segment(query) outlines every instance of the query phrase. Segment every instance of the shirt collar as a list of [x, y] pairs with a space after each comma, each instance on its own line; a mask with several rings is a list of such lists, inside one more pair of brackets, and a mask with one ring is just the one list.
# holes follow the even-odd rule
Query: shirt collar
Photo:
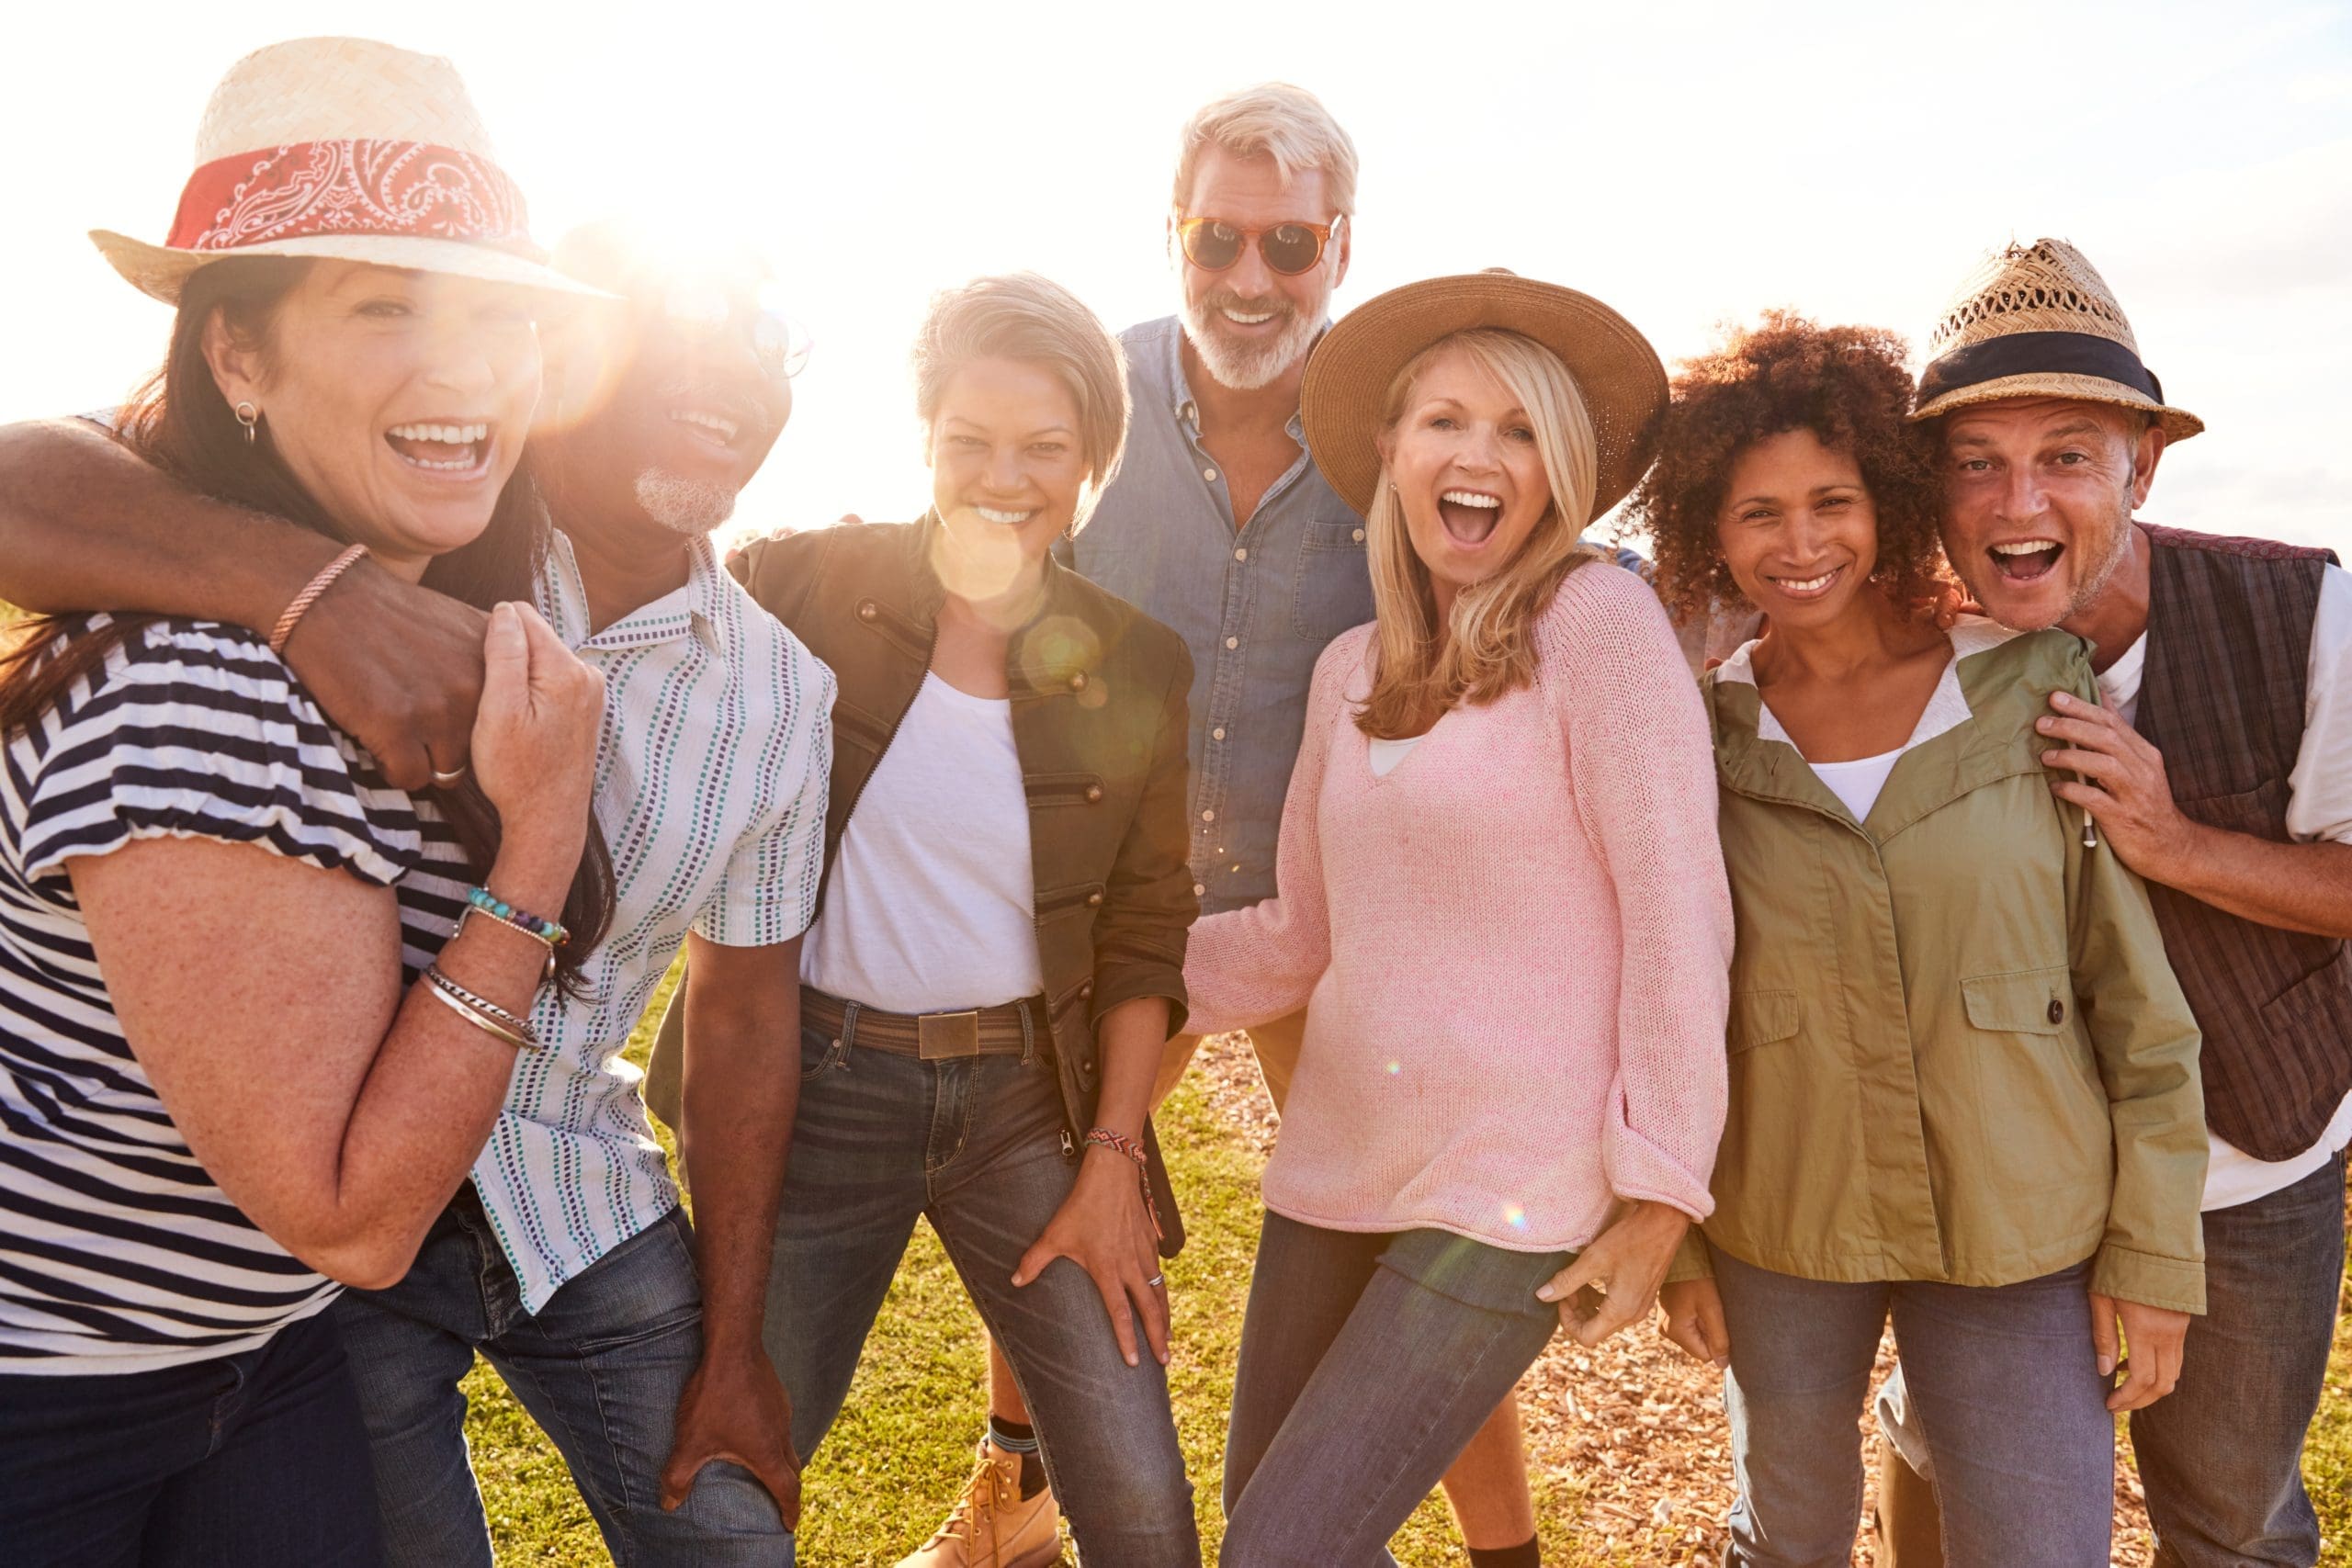
[[[1182, 315], [1170, 319], [1170, 330], [1167, 339], [1166, 390], [1170, 407], [1178, 420], [1197, 434], [1199, 427], [1197, 404], [1192, 394], [1183, 368], [1183, 349], [1188, 338]], [[1302, 412], [1295, 409], [1285, 424], [1287, 433], [1304, 446]], [[1328, 316], [1318, 326], [1314, 342], [1317, 344], [1332, 325]]]
[[715, 657], [720, 652], [719, 627], [723, 615], [723, 602], [730, 584], [719, 564], [716, 547], [707, 536], [689, 539], [689, 580], [678, 589], [628, 613], [593, 636], [587, 635], [591, 620], [585, 591], [570, 542], [560, 529], [554, 532], [542, 579], [555, 628], [572, 649], [614, 651], [651, 647], [691, 634]]

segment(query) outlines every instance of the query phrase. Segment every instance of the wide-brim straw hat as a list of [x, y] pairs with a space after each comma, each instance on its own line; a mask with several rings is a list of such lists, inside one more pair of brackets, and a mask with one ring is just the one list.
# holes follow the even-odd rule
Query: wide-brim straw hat
[[605, 293], [554, 271], [530, 238], [523, 194], [501, 166], [463, 83], [450, 62], [361, 38], [314, 38], [271, 45], [236, 62], [212, 94], [198, 130], [195, 164], [167, 239], [158, 246], [107, 230], [92, 231], [91, 240], [122, 276], [143, 292], [172, 304], [193, 272], [223, 260], [257, 256], [330, 257], [579, 295]]
[[1593, 423], [1600, 460], [1590, 516], [1574, 520], [1579, 529], [1612, 506], [1637, 484], [1653, 455], [1651, 425], [1668, 398], [1666, 371], [1654, 347], [1623, 316], [1588, 294], [1496, 269], [1409, 283], [1365, 301], [1340, 318], [1314, 349], [1302, 381], [1302, 419], [1311, 453], [1329, 483], [1361, 514], [1369, 511], [1380, 481], [1381, 459], [1376, 446], [1390, 386], [1409, 361], [1439, 340], [1472, 329], [1509, 330], [1544, 346], [1561, 360], [1577, 383]]
[[2026, 246], [2014, 243], [1986, 255], [1961, 285], [1931, 333], [1912, 419], [1929, 419], [1966, 407], [2010, 399], [2050, 398], [2098, 402], [2143, 410], [2157, 418], [2168, 442], [2183, 441], [2205, 429], [2201, 418], [2166, 403], [2159, 378], [2142, 362], [2133, 331], [2113, 293], [2084, 254], [2064, 241], [2041, 238]]

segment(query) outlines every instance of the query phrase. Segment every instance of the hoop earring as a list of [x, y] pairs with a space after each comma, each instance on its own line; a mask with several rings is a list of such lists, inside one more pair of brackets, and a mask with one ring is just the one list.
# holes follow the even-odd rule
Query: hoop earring
[[234, 405], [233, 412], [236, 419], [243, 428], [245, 444], [250, 447], [256, 443], [260, 412], [254, 404], [250, 401], [242, 400]]

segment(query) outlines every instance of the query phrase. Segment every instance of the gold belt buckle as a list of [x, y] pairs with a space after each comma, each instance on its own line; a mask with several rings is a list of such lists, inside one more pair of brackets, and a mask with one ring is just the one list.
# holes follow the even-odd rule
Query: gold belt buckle
[[918, 1055], [921, 1060], [931, 1061], [977, 1056], [979, 1053], [979, 1014], [977, 1010], [959, 1012], [924, 1014], [918, 1017]]

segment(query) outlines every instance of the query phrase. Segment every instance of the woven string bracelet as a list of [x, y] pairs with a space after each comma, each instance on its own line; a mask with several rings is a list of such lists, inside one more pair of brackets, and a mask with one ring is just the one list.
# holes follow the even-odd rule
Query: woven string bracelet
[[282, 655], [286, 645], [301, 618], [318, 599], [352, 564], [368, 554], [367, 546], [356, 544], [347, 547], [309, 581], [285, 608], [269, 635], [268, 647], [273, 653]]
[[1148, 1215], [1156, 1238], [1164, 1235], [1148, 1177], [1148, 1155], [1141, 1143], [1104, 1128], [1089, 1129], [1082, 1141], [1085, 1145], [1107, 1147], [1127, 1158], [1136, 1165]]

